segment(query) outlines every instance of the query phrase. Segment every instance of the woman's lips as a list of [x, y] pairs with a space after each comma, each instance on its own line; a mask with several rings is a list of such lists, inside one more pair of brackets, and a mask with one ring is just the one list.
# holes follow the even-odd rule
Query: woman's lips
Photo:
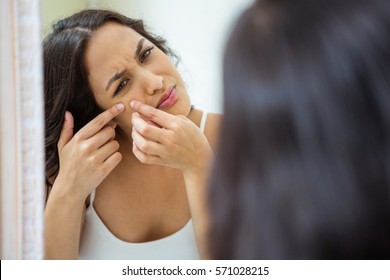
[[170, 107], [175, 103], [177, 99], [175, 87], [171, 87], [173, 88], [167, 93], [169, 94], [164, 95], [164, 96], [156, 108], [159, 109], [165, 109]]

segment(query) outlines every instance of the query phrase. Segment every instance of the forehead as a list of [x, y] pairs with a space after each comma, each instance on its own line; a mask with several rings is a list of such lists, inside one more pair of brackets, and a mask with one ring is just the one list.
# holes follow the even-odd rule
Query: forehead
[[92, 37], [89, 42], [84, 55], [86, 66], [89, 74], [93, 74], [94, 70], [101, 68], [100, 66], [117, 67], [111, 63], [117, 62], [125, 58], [133, 57], [137, 47], [137, 44], [143, 37], [132, 29], [126, 26], [117, 23], [109, 22], [100, 27]]

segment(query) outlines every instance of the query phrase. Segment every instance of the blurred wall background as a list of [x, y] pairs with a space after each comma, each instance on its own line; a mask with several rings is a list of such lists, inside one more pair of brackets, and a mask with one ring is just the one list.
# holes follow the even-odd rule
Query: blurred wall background
[[222, 61], [224, 48], [227, 37], [236, 18], [254, 0], [186, 0], [99, 0], [70, 0], [66, 1], [54, 0], [41, 0], [42, 26], [42, 37], [50, 32], [51, 24], [57, 20], [87, 7], [112, 9], [133, 18], [143, 19], [150, 31], [167, 39], [169, 46], [181, 57], [181, 62], [178, 67], [188, 87], [188, 91], [195, 107], [211, 112], [222, 113]]
[[83, 9], [88, 7], [90, 1], [86, 0], [69, 0], [65, 1], [61, 0], [40, 0], [41, 17], [41, 21], [42, 37], [50, 33], [51, 29], [51, 25], [59, 19], [70, 15], [76, 11]]

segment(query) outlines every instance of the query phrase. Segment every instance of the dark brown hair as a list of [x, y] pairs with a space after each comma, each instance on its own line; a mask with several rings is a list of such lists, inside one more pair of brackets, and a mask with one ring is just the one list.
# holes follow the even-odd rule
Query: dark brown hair
[[166, 54], [177, 59], [177, 56], [167, 47], [166, 42], [163, 38], [156, 36], [146, 30], [142, 21], [131, 19], [113, 11], [105, 10], [84, 10], [57, 22], [53, 27], [53, 32], [46, 37], [43, 43], [44, 73], [45, 124], [46, 175], [47, 186], [51, 186], [53, 178], [57, 175], [59, 168], [59, 162], [57, 144], [63, 124], [65, 112], [70, 111], [74, 118], [74, 134], [76, 132], [101, 112], [101, 108], [97, 105], [88, 83], [86, 68], [84, 62], [84, 53], [91, 38], [97, 30], [101, 26], [108, 22], [115, 22], [129, 27], [144, 37], [155, 45]]
[[390, 51], [390, 0], [259, 0], [239, 18], [227, 46], [224, 63], [224, 120], [220, 135], [221, 139], [210, 184], [210, 203], [212, 222], [209, 244], [212, 258], [219, 259], [389, 259], [390, 255]]

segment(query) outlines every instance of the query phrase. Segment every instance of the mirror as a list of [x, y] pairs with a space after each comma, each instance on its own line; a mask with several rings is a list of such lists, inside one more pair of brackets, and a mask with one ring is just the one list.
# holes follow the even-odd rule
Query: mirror
[[[134, 19], [141, 19], [149, 31], [166, 39], [169, 47], [180, 57], [179, 70], [185, 81], [192, 103], [195, 107], [207, 112], [221, 113], [221, 100], [222, 76], [221, 72], [222, 66], [222, 60], [226, 38], [230, 30], [230, 26], [240, 11], [249, 5], [248, 1], [231, 1], [227, 6], [223, 0], [217, 1], [187, 1], [171, 0], [169, 1], [117, 1], [113, 2], [105, 1], [100, 1], [68, 2], [72, 6], [65, 7], [60, 5], [56, 7], [52, 0], [49, 4], [51, 9], [55, 8], [55, 11], [47, 10], [43, 1], [42, 10], [42, 17], [44, 23], [42, 33], [47, 34], [50, 30], [50, 25], [59, 19], [70, 15], [85, 8], [100, 8], [113, 10]], [[206, 132], [197, 139], [198, 132], [187, 135], [193, 135], [198, 141], [191, 147], [196, 147], [196, 149], [189, 149], [191, 153], [175, 153], [180, 155], [180, 163], [183, 158], [188, 159], [186, 163], [175, 165], [164, 162], [163, 156], [159, 157], [164, 164], [160, 164], [158, 168], [153, 169], [160, 176], [153, 176], [148, 166], [142, 165], [142, 172], [147, 173], [147, 177], [152, 179], [150, 182], [144, 183], [147, 187], [158, 185], [167, 186], [165, 193], [169, 193], [168, 185], [175, 187], [170, 202], [169, 207], [162, 202], [163, 206], [158, 210], [163, 209], [163, 213], [166, 213], [167, 209], [176, 209], [180, 205], [180, 210], [170, 214], [180, 213], [180, 217], [172, 217], [172, 215], [167, 215], [160, 220], [165, 219], [169, 221], [160, 221], [158, 226], [153, 225], [149, 227], [149, 220], [155, 220], [153, 214], [148, 215], [139, 215], [133, 219], [137, 221], [137, 226], [133, 227], [129, 226], [131, 218], [126, 220], [127, 232], [123, 226], [118, 235], [113, 234], [119, 239], [124, 240], [131, 240], [136, 243], [140, 243], [159, 240], [167, 236], [178, 232], [178, 230], [184, 228], [191, 236], [196, 231], [200, 219], [197, 219], [198, 223], [194, 222], [194, 230], [187, 230], [187, 228], [192, 228], [192, 220], [196, 220], [197, 215], [193, 213], [192, 207], [187, 207], [187, 203], [183, 203], [182, 197], [186, 197], [187, 193], [191, 193], [191, 187], [187, 187], [187, 182], [189, 185], [192, 181], [185, 176], [190, 172], [183, 172], [183, 174], [177, 174], [177, 169], [184, 166], [186, 171], [189, 170], [193, 171], [195, 168], [189, 168], [187, 162], [193, 163], [196, 162], [196, 169], [201, 166], [195, 176], [191, 176], [191, 180], [196, 177], [198, 190], [202, 190], [203, 178], [199, 181], [197, 175], [202, 174], [204, 166], [208, 166], [207, 160], [212, 159], [208, 155], [212, 141], [208, 138], [209, 143], [204, 144], [200, 139], [205, 139], [209, 136]], [[99, 52], [89, 60], [93, 62], [95, 66], [90, 68], [89, 74], [93, 81], [89, 85], [93, 89], [94, 81], [98, 80], [99, 82], [104, 79], [93, 75], [94, 71], [100, 73], [105, 73], [104, 65], [108, 65], [107, 68], [112, 67], [110, 61], [104, 58], [113, 56], [115, 58], [114, 67], [118, 67], [117, 65], [129, 60], [127, 50], [128, 45], [124, 43], [130, 41], [132, 42], [130, 47], [134, 49], [133, 53], [148, 53], [142, 45], [143, 40], [137, 39], [138, 45], [131, 37], [137, 37], [127, 28], [119, 34], [115, 33], [118, 27], [110, 29], [110, 25], [106, 25], [105, 27], [101, 27], [102, 32], [94, 38], [102, 38], [103, 34], [115, 34], [119, 37], [104, 37], [104, 40], [95, 39], [100, 43], [91, 44], [89, 49], [100, 48], [105, 50]], [[131, 76], [139, 68], [134, 66], [134, 72], [131, 70], [134, 65], [141, 65], [140, 68], [151, 69], [153, 70], [158, 69], [159, 72], [147, 71], [141, 73], [148, 72], [154, 74], [147, 77], [154, 77], [167, 75], [168, 80], [165, 84], [169, 84], [170, 73], [176, 73], [176, 71], [168, 72], [172, 68], [170, 63], [164, 65], [164, 61], [168, 61], [165, 55], [157, 55], [162, 52], [157, 52], [156, 57], [152, 54], [150, 60], [146, 60], [145, 65], [140, 55], [136, 54], [137, 62], [130, 65], [129, 71], [125, 71], [119, 72], [119, 75], [115, 74], [111, 80], [118, 80], [117, 76], [121, 79], [122, 73], [126, 73], [119, 85], [123, 84], [129, 91], [133, 90], [139, 92], [154, 85], [151, 82], [147, 81], [142, 89], [135, 86], [137, 82], [145, 79], [131, 79], [133, 77], [142, 77], [140, 76]], [[115, 255], [109, 255], [107, 250], [103, 252], [90, 249], [94, 246], [89, 246], [89, 241], [94, 239], [89, 236], [81, 240], [79, 247], [71, 251], [69, 255], [74, 256], [78, 254], [78, 257], [87, 259], [91, 256], [98, 258], [114, 258], [119, 255], [120, 249], [116, 250]], [[121, 168], [116, 169], [109, 175], [114, 174], [121, 178], [126, 177], [127, 180], [121, 181], [122, 185], [126, 185], [133, 179], [136, 181], [141, 175], [137, 173], [137, 176], [131, 177], [134, 172], [130, 171], [137, 169], [135, 164], [146, 163], [141, 160], [131, 162], [131, 159], [123, 160]], [[201, 247], [199, 244], [195, 244], [195, 238], [190, 236], [185, 239], [190, 241], [181, 246], [180, 256], [191, 259], [196, 258], [200, 255]], [[131, 146], [127, 150], [129, 144], [137, 141], [136, 123], [133, 123], [133, 132], [129, 131], [128, 135], [133, 133], [131, 141], [126, 141], [120, 137], [116, 138], [122, 147], [126, 147], [126, 151], [131, 150]], [[100, 211], [99, 219], [113, 232], [115, 232], [115, 226], [109, 224], [111, 219], [104, 215], [110, 211]], [[163, 201], [167, 201], [166, 194], [163, 195], [161, 190], [157, 192], [153, 187], [153, 194], [155, 199], [152, 204], [157, 204], [158, 198]], [[137, 201], [129, 202], [129, 199], [135, 196], [130, 195], [124, 195], [120, 197], [126, 197], [126, 205], [137, 205], [138, 201], [143, 201], [148, 195], [143, 194]], [[141, 229], [140, 232], [146, 233], [137, 238], [120, 235], [121, 234], [128, 234], [134, 232], [136, 227]], [[92, 205], [99, 205], [103, 207], [104, 203], [108, 204], [107, 200], [98, 204], [98, 199], [94, 200], [94, 192], [89, 191], [87, 195], [91, 194], [90, 199]], [[88, 223], [90, 215], [86, 220], [83, 233], [93, 233], [98, 230], [88, 230], [93, 223]], [[110, 183], [103, 184], [110, 181], [111, 177], [107, 177], [101, 185], [99, 181], [99, 190], [95, 195], [99, 199], [99, 191]], [[172, 89], [165, 100], [173, 105], [175, 98], [175, 93], [171, 94]], [[155, 252], [165, 252], [160, 256], [168, 259], [173, 250], [169, 252], [163, 248], [159, 250]], [[162, 165], [176, 168], [174, 175], [171, 168], [168, 172], [165, 168], [164, 173], [159, 169]], [[130, 129], [130, 125], [124, 125], [124, 121], [120, 122], [120, 116], [117, 120], [121, 125], [122, 133], [126, 128]], [[97, 99], [104, 95], [106, 99], [113, 98], [95, 91]], [[202, 123], [201, 118], [208, 115], [206, 114], [199, 114], [199, 127], [202, 128]], [[137, 255], [133, 249], [134, 255], [138, 256], [144, 254], [147, 250], [143, 250]], [[147, 101], [146, 91], [139, 93]], [[160, 139], [169, 139], [168, 135], [162, 134]], [[118, 50], [120, 59], [116, 60], [115, 51]], [[174, 138], [179, 140], [188, 141], [187, 137]], [[167, 228], [166, 224], [174, 224], [175, 228]], [[216, 126], [209, 128], [209, 131], [217, 131]], [[84, 63], [88, 64], [88, 55], [85, 55]], [[199, 197], [197, 194], [189, 195], [189, 200], [193, 197]], [[164, 141], [160, 141], [156, 146], [161, 147]], [[119, 170], [124, 171], [119, 174], [115, 174], [115, 170]], [[87, 209], [91, 209], [88, 214], [95, 210], [94, 206]], [[160, 230], [156, 231], [150, 234], [151, 228]], [[138, 148], [133, 145], [134, 155]], [[61, 53], [57, 53], [55, 58], [61, 57]], [[129, 164], [129, 162], [133, 163], [124, 169], [125, 164]], [[47, 209], [52, 205], [50, 198]], [[133, 96], [124, 94], [123, 96], [134, 98]], [[156, 89], [147, 93], [158, 92]], [[197, 110], [194, 110], [192, 115], [197, 114]], [[186, 186], [180, 183], [185, 180]], [[153, 156], [161, 154], [149, 153]], [[127, 213], [135, 213], [128, 209]], [[208, 123], [218, 123], [210, 120]], [[118, 209], [113, 206], [108, 209]], [[107, 45], [111, 46], [108, 48], [102, 48]], [[133, 80], [134, 80], [134, 87], [131, 86]], [[68, 64], [62, 66], [66, 69]], [[121, 92], [117, 95], [120, 99]], [[122, 56], [122, 50], [126, 51]], [[174, 122], [174, 118], [168, 120]], [[168, 182], [168, 178], [174, 180]], [[47, 225], [51, 225], [48, 219]], [[48, 234], [47, 240], [51, 240]], [[110, 86], [111, 82], [109, 82], [107, 88]], [[177, 223], [171, 221], [176, 219]], [[127, 36], [120, 36], [125, 33]], [[170, 64], [165, 68], [161, 67]], [[186, 101], [188, 106], [187, 110], [190, 104]], [[57, 116], [57, 111], [53, 114]], [[133, 116], [133, 121], [137, 118]], [[115, 61], [121, 61], [119, 64]], [[166, 102], [160, 100], [163, 104]], [[157, 124], [163, 124], [156, 121]], [[180, 182], [177, 178], [180, 176]], [[48, 210], [47, 213], [53, 213]], [[149, 211], [140, 211], [144, 213]], [[161, 81], [158, 85], [163, 84]], [[119, 44], [120, 48], [116, 48]], [[89, 181], [87, 185], [92, 183]], [[57, 190], [54, 186], [53, 190]], [[49, 228], [57, 228], [53, 226]], [[161, 60], [154, 59], [155, 57]], [[95, 170], [100, 170], [96, 167]], [[58, 177], [63, 179], [63, 176]], [[106, 33], [108, 29], [110, 32]], [[124, 193], [129, 191], [127, 189]], [[151, 209], [154, 207], [147, 207]], [[60, 49], [59, 46], [56, 50]], [[127, 63], [122, 63], [128, 65]]]

